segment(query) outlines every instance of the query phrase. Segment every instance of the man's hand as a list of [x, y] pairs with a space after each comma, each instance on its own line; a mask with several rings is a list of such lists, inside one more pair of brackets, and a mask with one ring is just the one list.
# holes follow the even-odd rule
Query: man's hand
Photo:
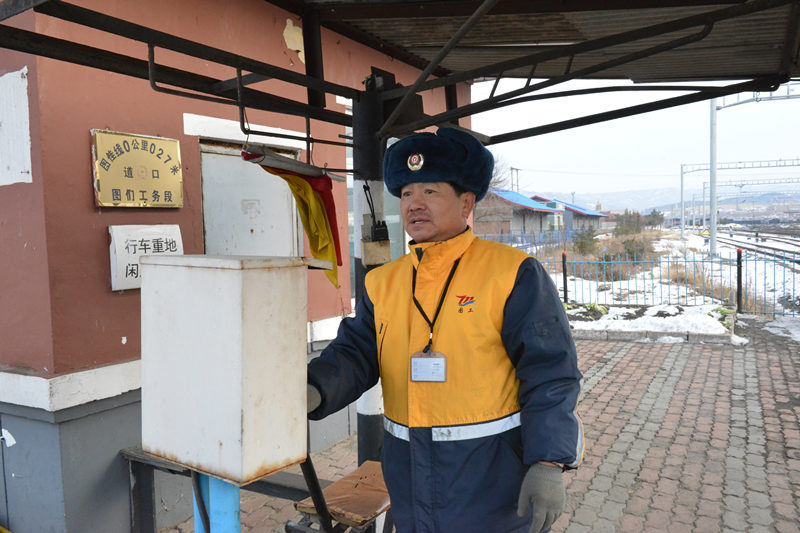
[[531, 466], [525, 476], [521, 488], [518, 503], [517, 515], [523, 516], [527, 514], [531, 505], [533, 506], [533, 519], [531, 524], [530, 533], [538, 533], [550, 528], [563, 511], [566, 499], [565, 489], [560, 468], [553, 465], [538, 463]]
[[315, 410], [321, 403], [321, 397], [320, 393], [317, 388], [310, 384], [307, 384], [307, 412], [309, 413]]

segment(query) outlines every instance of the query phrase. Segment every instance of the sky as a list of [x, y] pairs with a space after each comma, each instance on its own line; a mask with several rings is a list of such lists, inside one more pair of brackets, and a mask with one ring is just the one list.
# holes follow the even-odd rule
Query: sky
[[[519, 169], [520, 190], [599, 192], [613, 192], [637, 189], [680, 187], [680, 168], [682, 164], [708, 164], [710, 156], [710, 103], [706, 101], [491, 146], [490, 150], [508, 166]], [[800, 98], [790, 100], [757, 102], [727, 107], [717, 112], [717, 162], [725, 162], [799, 158], [800, 151]], [[641, 103], [654, 98], [651, 94], [624, 92], [604, 95], [577, 96], [511, 106], [473, 116], [471, 129], [484, 134], [498, 134]], [[788, 167], [778, 170], [718, 171], [718, 180], [772, 177], [800, 177], [800, 167]], [[686, 173], [686, 189], [701, 189], [703, 181], [708, 179], [708, 172]], [[472, 100], [476, 101], [489, 95], [494, 82], [482, 82], [472, 86]], [[577, 81], [558, 85], [558, 91], [600, 85]], [[520, 80], [504, 80], [499, 87], [500, 92], [521, 86]], [[675, 96], [679, 93], [655, 93], [661, 98]], [[723, 102], [730, 104], [736, 101], [737, 96], [729, 96]], [[739, 100], [753, 97], [753, 93], [742, 93]], [[800, 86], [791, 91], [800, 97]], [[783, 86], [777, 93], [787, 94]]]

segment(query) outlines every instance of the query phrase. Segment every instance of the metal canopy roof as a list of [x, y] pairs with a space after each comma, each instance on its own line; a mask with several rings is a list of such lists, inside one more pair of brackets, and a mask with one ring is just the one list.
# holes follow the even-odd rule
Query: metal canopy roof
[[[487, 100], [398, 126], [391, 116], [381, 129], [380, 136], [398, 135], [528, 99], [554, 97], [535, 92], [572, 79], [623, 79], [641, 83], [687, 82], [703, 80], [751, 80], [721, 88], [712, 86], [671, 87], [685, 94], [655, 103], [483, 138], [487, 145], [749, 90], [767, 91], [799, 74], [798, 53], [800, 41], [798, 1], [786, 0], [717, 1], [677, 0], [646, 2], [639, 0], [611, 0], [603, 2], [588, 0], [499, 0], [469, 1], [439, 0], [400, 1], [326, 0], [267, 0], [305, 17], [312, 12], [323, 26], [426, 70], [410, 92], [449, 86], [460, 81], [510, 77], [527, 79], [526, 88], [503, 94], [492, 94]], [[563, 92], [562, 96], [614, 90], [663, 90], [663, 86], [622, 86], [616, 88]], [[385, 92], [384, 98], [402, 96], [407, 89], [399, 88]]]
[[[601, 2], [590, 0], [499, 0], [465, 35], [441, 63], [439, 74], [468, 71], [535, 53], [565, 51], [572, 45], [642, 29], [642, 39], [588, 51], [575, 56], [571, 66], [573, 72], [631, 52], [695, 33], [703, 28], [705, 21], [715, 22], [709, 34], [697, 42], [647, 58], [581, 75], [585, 78], [629, 79], [638, 82], [725, 79], [744, 79], [773, 75], [796, 76], [800, 73], [797, 63], [798, 34], [796, 2], [764, 2], [676, 0], [649, 2], [638, 0], [614, 0]], [[277, 0], [271, 2], [300, 14], [312, 10], [317, 12], [322, 25], [383, 50], [397, 58], [424, 68], [477, 9], [482, 2], [443, 0], [400, 1], [326, 0]], [[536, 63], [535, 77], [553, 77], [565, 74], [570, 55]], [[697, 22], [683, 30], [647, 37], [657, 31], [658, 26], [695, 16]], [[531, 71], [530, 65], [505, 69], [503, 75], [528, 78]]]
[[[664, 81], [679, 95], [644, 104], [481, 138], [488, 145], [746, 91], [770, 91], [799, 74], [798, 51], [800, 44], [800, 0], [761, 0], [735, 1], [669, 0], [649, 3], [638, 0], [506, 0], [458, 1], [450, 0], [386, 1], [264, 0], [302, 17], [307, 69], [304, 75], [57, 0], [1, 0], [0, 21], [28, 9], [149, 44], [147, 58], [136, 58], [0, 24], [0, 46], [150, 80], [153, 90], [238, 106], [242, 130], [252, 134], [244, 120], [245, 107], [291, 114], [335, 124], [352, 125], [353, 117], [325, 108], [325, 93], [360, 99], [366, 92], [324, 81], [320, 28], [329, 29], [424, 70], [412, 87], [395, 86], [390, 73], [373, 73], [373, 79], [383, 76], [388, 86], [367, 82], [367, 92], [377, 92], [389, 115], [376, 134], [380, 141], [434, 125], [457, 123], [458, 118], [525, 101], [598, 92], [665, 90]], [[526, 78], [526, 86], [458, 107], [454, 88], [459, 82], [505, 77]], [[229, 79], [216, 79], [156, 63], [155, 49], [167, 49], [230, 67]], [[249, 85], [270, 78], [302, 86], [309, 96], [306, 101], [281, 98]], [[411, 104], [419, 103], [418, 92], [444, 86], [449, 109], [434, 116], [426, 116]], [[631, 79], [639, 84], [556, 92], [542, 90], [573, 79]], [[725, 85], [675, 85], [700, 80], [747, 80]], [[347, 143], [313, 138], [307, 130], [305, 142]]]

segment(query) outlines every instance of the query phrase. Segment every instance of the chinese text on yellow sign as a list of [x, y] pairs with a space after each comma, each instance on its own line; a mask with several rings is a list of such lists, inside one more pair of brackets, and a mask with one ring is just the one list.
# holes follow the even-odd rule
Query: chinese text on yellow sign
[[151, 137], [98, 130], [92, 130], [96, 205], [116, 207], [183, 207], [182, 175], [179, 141], [174, 139]]

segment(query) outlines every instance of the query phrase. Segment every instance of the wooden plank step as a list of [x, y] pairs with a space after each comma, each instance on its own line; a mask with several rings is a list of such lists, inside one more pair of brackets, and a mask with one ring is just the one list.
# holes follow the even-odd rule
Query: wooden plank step
[[[390, 508], [389, 496], [384, 481], [380, 463], [375, 461], [365, 461], [358, 469], [338, 480], [323, 490], [323, 494], [330, 513], [334, 520], [352, 527], [361, 528], [371, 523], [376, 517]], [[316, 514], [316, 510], [310, 497], [295, 504], [295, 508], [300, 512], [308, 514]]]

